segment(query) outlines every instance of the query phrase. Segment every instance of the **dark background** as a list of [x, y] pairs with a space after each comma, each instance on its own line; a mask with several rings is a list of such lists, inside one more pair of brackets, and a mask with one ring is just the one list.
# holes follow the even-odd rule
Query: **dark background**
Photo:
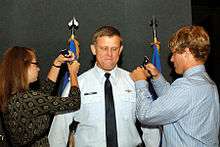
[[76, 35], [80, 42], [81, 50], [80, 60], [81, 66], [80, 74], [89, 68], [92, 57], [89, 46], [92, 33], [99, 27], [102, 25], [112, 25], [118, 28], [121, 32], [124, 39], [124, 48], [122, 62], [122, 67], [130, 71], [134, 69], [138, 65], [142, 64], [144, 55], [148, 55], [151, 59], [152, 51], [150, 45], [152, 38], [152, 31], [149, 25], [153, 15], [158, 19], [158, 37], [161, 42], [161, 54], [162, 70], [166, 77], [170, 80], [171, 78], [169, 74], [171, 70], [168, 64], [169, 51], [167, 47], [167, 42], [171, 34], [177, 30], [181, 26], [191, 24], [191, 0], [185, 0], [181, 2], [170, 0], [116, 0], [63, 0], [65, 1], [57, 0], [0, 0], [0, 56], [5, 49], [16, 45], [23, 46], [32, 47], [36, 49], [40, 61], [42, 76], [40, 77], [46, 77], [46, 74], [51, 63], [60, 50], [66, 47], [66, 42], [69, 36], [69, 31], [67, 25], [74, 15], [79, 21], [80, 25]]
[[92, 33], [102, 25], [112, 25], [118, 28], [121, 32], [124, 39], [124, 48], [122, 62], [122, 67], [130, 71], [142, 63], [144, 55], [152, 56], [152, 50], [149, 43], [152, 41], [152, 31], [149, 23], [153, 15], [158, 19], [158, 37], [161, 42], [161, 55], [162, 71], [167, 79], [171, 82], [171, 69], [168, 63], [170, 52], [167, 47], [167, 43], [171, 34], [175, 32], [180, 26], [191, 24], [203, 25], [209, 33], [211, 40], [211, 53], [207, 65], [208, 72], [219, 87], [220, 81], [219, 74], [220, 53], [219, 49], [220, 29], [219, 24], [220, 6], [218, 0], [187, 0], [181, 1], [165, 0], [140, 0], [136, 1], [132, 0], [92, 0], [67, 0], [63, 1], [57, 0], [1, 0], [0, 3], [0, 59], [5, 49], [16, 45], [23, 46], [32, 47], [36, 49], [40, 61], [42, 77], [45, 77], [51, 63], [61, 49], [66, 48], [66, 42], [69, 36], [69, 31], [67, 25], [74, 15], [79, 20], [80, 25], [76, 35], [80, 42], [81, 50], [80, 62], [81, 66], [80, 74], [91, 67], [91, 62], [92, 57], [89, 46]]
[[113, 25], [119, 29], [124, 39], [124, 48], [122, 62], [121, 66], [130, 71], [134, 69], [138, 65], [142, 64], [144, 55], [148, 55], [151, 59], [152, 51], [150, 45], [152, 38], [152, 31], [149, 23], [153, 15], [158, 19], [158, 37], [161, 43], [161, 57], [162, 71], [168, 80], [172, 82], [171, 68], [168, 61], [170, 52], [167, 47], [167, 43], [171, 34], [175, 32], [178, 28], [184, 25], [194, 24], [204, 26], [210, 35], [211, 43], [211, 53], [206, 66], [209, 74], [219, 87], [220, 85], [220, 42], [220, 9], [219, 0], [183, 0], [181, 1], [167, 0], [83, 0], [0, 0], [0, 59], [6, 48], [17, 46], [23, 46], [35, 48], [39, 58], [41, 69], [41, 78], [45, 78], [48, 70], [53, 60], [61, 49], [66, 48], [66, 42], [70, 34], [67, 25], [74, 15], [79, 21], [80, 25], [76, 35], [80, 42], [81, 50], [80, 61], [81, 65], [80, 74], [91, 67], [91, 63], [92, 57], [89, 46], [92, 34], [96, 29], [102, 25]]
[[192, 0], [192, 23], [204, 26], [208, 32], [210, 36], [211, 44], [211, 50], [209, 58], [207, 64], [206, 63], [207, 70], [212, 79], [215, 81], [219, 89], [220, 85], [220, 38], [220, 1], [218, 0], [210, 0], [212, 1], [204, 0]]

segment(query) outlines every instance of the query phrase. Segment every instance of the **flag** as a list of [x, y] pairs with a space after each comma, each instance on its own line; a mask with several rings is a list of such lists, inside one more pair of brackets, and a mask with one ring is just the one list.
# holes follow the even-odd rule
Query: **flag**
[[[157, 69], [161, 72], [161, 65], [160, 61], [159, 46], [160, 48], [159, 43], [159, 41], [158, 41], [155, 39], [153, 44], [152, 45], [153, 50], [152, 61], [151, 61]], [[148, 79], [149, 85], [149, 90], [154, 100], [157, 99], [158, 96], [157, 95], [154, 89], [150, 79]]]
[[157, 32], [156, 27], [158, 26], [158, 22], [155, 17], [156, 16], [152, 16], [152, 18], [150, 26], [152, 27], [153, 39], [152, 47], [153, 49], [152, 61], [151, 61], [157, 68], [161, 73], [161, 69], [160, 56], [160, 50], [159, 52], [160, 48], [160, 43], [157, 38]]
[[[68, 51], [71, 51], [74, 55], [74, 59], [77, 60], [79, 59], [80, 50], [79, 49], [79, 43], [74, 37], [75, 33], [79, 26], [79, 23], [75, 18], [74, 16], [68, 24], [68, 27], [70, 31], [71, 36], [70, 37], [68, 41]], [[64, 70], [65, 72], [63, 78], [61, 79], [58, 91], [58, 95], [61, 96], [63, 91], [64, 90], [66, 86], [69, 81], [69, 77], [70, 77], [68, 70]]]
[[74, 53], [75, 59], [76, 60], [80, 59], [79, 58], [79, 55], [80, 51], [78, 47], [79, 44], [77, 40], [76, 41], [73, 34], [72, 34], [69, 40], [69, 50]]
[[[74, 35], [72, 33], [69, 40], [68, 39], [69, 45], [69, 50], [74, 53], [75, 59], [78, 60], [79, 58], [80, 51], [78, 45], [79, 45], [78, 41], [74, 39]], [[69, 78], [70, 76], [68, 71], [66, 71], [62, 80], [61, 81], [58, 92], [58, 94], [60, 97], [64, 89], [69, 81]]]
[[152, 61], [152, 65], [153, 63], [155, 67], [156, 66], [159, 71], [161, 72], [161, 64], [160, 59], [159, 46], [160, 48], [159, 44], [155, 43], [152, 45], [153, 50]]

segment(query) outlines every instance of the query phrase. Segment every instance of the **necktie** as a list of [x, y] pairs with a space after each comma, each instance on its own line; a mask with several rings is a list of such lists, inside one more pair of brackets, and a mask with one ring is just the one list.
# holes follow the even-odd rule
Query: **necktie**
[[118, 147], [117, 137], [116, 122], [115, 114], [114, 103], [112, 90], [112, 86], [110, 81], [109, 79], [110, 75], [109, 73], [105, 73], [106, 80], [105, 83], [105, 106], [106, 122], [106, 139], [107, 147]]

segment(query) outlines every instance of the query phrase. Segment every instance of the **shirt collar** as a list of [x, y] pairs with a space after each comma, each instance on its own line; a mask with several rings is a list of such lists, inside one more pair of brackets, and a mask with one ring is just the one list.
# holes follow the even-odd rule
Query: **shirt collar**
[[190, 76], [197, 73], [204, 72], [205, 72], [205, 67], [202, 63], [202, 65], [198, 65], [188, 69], [184, 72], [183, 76], [185, 77]]
[[[101, 83], [105, 81], [105, 79], [106, 79], [104, 75], [106, 72], [107, 71], [105, 71], [99, 67], [98, 68], [97, 64], [95, 64], [94, 69], [95, 69], [95, 73], [97, 77], [97, 78]], [[117, 71], [118, 67], [116, 66], [115, 68], [110, 71], [107, 72], [111, 74], [110, 79], [110, 81], [115, 82], [116, 80], [117, 75]]]

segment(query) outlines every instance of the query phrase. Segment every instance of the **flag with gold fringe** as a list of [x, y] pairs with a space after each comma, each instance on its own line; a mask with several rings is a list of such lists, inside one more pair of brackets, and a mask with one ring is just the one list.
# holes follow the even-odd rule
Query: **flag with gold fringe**
[[[66, 50], [72, 51], [70, 52], [74, 53], [75, 59], [78, 60], [79, 58], [80, 51], [79, 47], [79, 43], [75, 38], [75, 32], [78, 28], [79, 23], [78, 22], [74, 17], [68, 24], [69, 29], [71, 32], [70, 39], [69, 37], [68, 44], [68, 49]], [[66, 71], [62, 80], [61, 81], [58, 92], [58, 93], [61, 97], [61, 95], [64, 89], [69, 81], [69, 73], [70, 72]]]

